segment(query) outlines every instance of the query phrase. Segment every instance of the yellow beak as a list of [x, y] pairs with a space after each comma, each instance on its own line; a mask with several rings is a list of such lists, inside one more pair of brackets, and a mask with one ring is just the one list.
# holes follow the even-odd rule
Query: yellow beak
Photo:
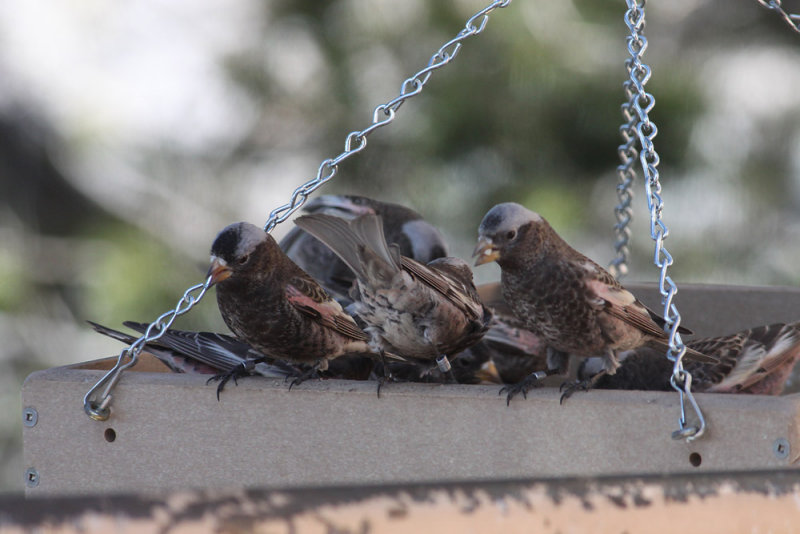
[[479, 379], [480, 383], [485, 384], [503, 384], [503, 381], [493, 360], [489, 360], [483, 364], [479, 370], [475, 372], [475, 377]]
[[231, 269], [224, 260], [213, 255], [211, 259], [211, 264], [206, 276], [211, 278], [209, 285], [210, 287], [230, 277], [232, 273]]
[[490, 238], [484, 236], [479, 238], [477, 245], [473, 253], [473, 257], [477, 257], [474, 265], [477, 266], [497, 260], [500, 256], [500, 252], [495, 247]]

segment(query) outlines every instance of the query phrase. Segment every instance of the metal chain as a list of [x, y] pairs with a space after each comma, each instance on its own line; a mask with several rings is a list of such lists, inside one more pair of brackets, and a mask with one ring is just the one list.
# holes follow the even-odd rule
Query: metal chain
[[[137, 364], [139, 354], [145, 345], [162, 337], [177, 317], [186, 313], [202, 299], [209, 287], [211, 275], [203, 282], [187, 289], [173, 310], [164, 313], [149, 325], [143, 336], [121, 351], [116, 363], [87, 393], [83, 398], [84, 409], [89, 417], [96, 420], [106, 420], [110, 416], [111, 392], [121, 377], [121, 373]], [[103, 392], [98, 397], [98, 392], [103, 385], [105, 385]], [[197, 296], [192, 295], [199, 291]]]
[[624, 121], [620, 128], [620, 133], [624, 141], [617, 149], [621, 164], [617, 166], [618, 184], [616, 189], [619, 202], [613, 210], [617, 221], [614, 227], [616, 237], [614, 245], [616, 256], [609, 264], [609, 270], [615, 278], [620, 279], [628, 273], [628, 257], [631, 232], [629, 225], [633, 216], [633, 210], [631, 205], [633, 197], [632, 185], [636, 178], [634, 163], [637, 159], [638, 153], [636, 148], [638, 115], [634, 111], [635, 102], [639, 97], [634, 84], [630, 78], [635, 77], [642, 83], [640, 77], [644, 75], [644, 71], [634, 70], [633, 66], [635, 59], [641, 51], [636, 49], [632, 49], [628, 44], [631, 57], [624, 61], [629, 78], [622, 84], [627, 101], [621, 105], [621, 109]]
[[[619, 202], [613, 210], [617, 222], [614, 226], [615, 236], [614, 248], [616, 255], [607, 268], [615, 278], [622, 279], [628, 272], [628, 260], [631, 232], [629, 226], [633, 216], [631, 205], [633, 197], [632, 185], [636, 178], [636, 173], [633, 165], [638, 155], [635, 145], [637, 137], [636, 127], [638, 118], [633, 109], [635, 100], [640, 98], [631, 79], [636, 76], [642, 86], [646, 70], [633, 70], [634, 61], [643, 50], [631, 49], [630, 45], [639, 46], [638, 41], [629, 42], [629, 51], [631, 56], [625, 63], [629, 77], [624, 83], [623, 87], [627, 100], [621, 107], [624, 122], [619, 129], [624, 142], [618, 146], [618, 153], [621, 163], [617, 168], [618, 182], [616, 189]], [[800, 15], [789, 14], [781, 7], [781, 0], [756, 0], [762, 5], [777, 12], [792, 29], [800, 34]]]
[[[368, 135], [393, 121], [397, 111], [404, 102], [420, 93], [434, 71], [448, 64], [456, 57], [464, 40], [483, 31], [489, 19], [489, 14], [496, 9], [508, 6], [512, 0], [495, 0], [469, 18], [464, 27], [455, 37], [443, 45], [430, 59], [427, 66], [403, 82], [399, 95], [393, 99], [376, 107], [373, 112], [372, 124], [362, 130], [351, 132], [346, 138], [344, 151], [336, 157], [324, 160], [319, 167], [316, 176], [293, 192], [290, 202], [273, 210], [264, 226], [264, 231], [269, 232], [277, 225], [286, 220], [305, 203], [308, 196], [336, 175], [339, 163], [366, 148]], [[187, 312], [199, 302], [208, 290], [211, 276], [203, 282], [188, 289], [173, 310], [166, 312], [148, 326], [145, 334], [120, 353], [116, 365], [110, 370], [88, 391], [83, 400], [84, 409], [91, 419], [106, 420], [110, 417], [111, 392], [118, 382], [123, 372], [136, 364], [141, 351], [146, 344], [156, 340], [162, 336], [178, 316]], [[191, 294], [200, 291], [196, 297]], [[101, 394], [99, 390], [105, 385]]]
[[757, 0], [761, 5], [777, 13], [792, 30], [800, 34], [800, 15], [787, 13], [782, 6], [782, 0]]
[[452, 39], [443, 45], [430, 59], [427, 66], [402, 83], [400, 93], [397, 97], [376, 107], [373, 112], [372, 124], [363, 130], [351, 132], [346, 139], [344, 151], [334, 158], [323, 161], [315, 178], [295, 190], [289, 203], [281, 206], [272, 211], [264, 227], [269, 232], [278, 224], [286, 220], [301, 207], [311, 193], [333, 177], [338, 171], [338, 164], [366, 147], [368, 135], [393, 121], [396, 112], [404, 102], [420, 93], [434, 71], [444, 66], [454, 59], [460, 50], [462, 41], [483, 31], [488, 21], [489, 13], [498, 8], [505, 8], [512, 0], [496, 0], [469, 18], [464, 28]]
[[[670, 231], [662, 219], [663, 203], [658, 171], [659, 157], [654, 147], [653, 139], [657, 134], [657, 128], [648, 115], [655, 105], [655, 98], [643, 89], [651, 74], [650, 67], [643, 63], [641, 58], [647, 47], [647, 40], [643, 34], [645, 23], [645, 0], [626, 0], [628, 8], [625, 15], [625, 21], [630, 31], [627, 42], [631, 56], [629, 68], [630, 74], [629, 80], [636, 92], [631, 100], [637, 119], [636, 132], [640, 145], [640, 156], [650, 217], [651, 238], [655, 241], [654, 263], [660, 270], [659, 289], [663, 299], [666, 324], [669, 329], [669, 348], [666, 355], [674, 364], [670, 383], [680, 396], [681, 413], [679, 420], [680, 428], [671, 435], [676, 439], [686, 438], [687, 442], [700, 437], [706, 430], [705, 419], [691, 391], [692, 376], [683, 369], [682, 359], [686, 351], [678, 330], [682, 318], [673, 300], [678, 290], [676, 285], [667, 274], [668, 267], [673, 264], [673, 259], [663, 244]], [[685, 402], [687, 398], [695, 412], [699, 426], [687, 426]]]

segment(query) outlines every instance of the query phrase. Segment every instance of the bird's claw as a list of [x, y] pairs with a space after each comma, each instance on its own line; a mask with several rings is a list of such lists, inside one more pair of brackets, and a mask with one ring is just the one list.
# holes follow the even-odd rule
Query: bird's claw
[[391, 382], [398, 382], [397, 378], [390, 372], [378, 378], [377, 393], [377, 397], [380, 398], [381, 390], [384, 384]]
[[563, 404], [565, 400], [572, 396], [576, 391], [580, 390], [588, 392], [592, 388], [593, 382], [590, 378], [583, 380], [579, 380], [572, 382], [566, 382], [562, 383], [559, 389], [559, 392], [563, 392], [560, 398], [559, 404]]
[[205, 384], [208, 385], [214, 381], [219, 381], [216, 392], [218, 403], [220, 399], [220, 394], [228, 382], [233, 379], [235, 385], [238, 386], [238, 378], [249, 375], [255, 364], [251, 360], [247, 360], [228, 371], [219, 373], [209, 378]]
[[527, 400], [527, 392], [536, 387], [541, 386], [541, 377], [539, 373], [532, 373], [521, 381], [515, 384], [505, 386], [501, 388], [498, 394], [501, 395], [505, 392], [507, 393], [507, 406], [509, 406], [512, 398], [518, 394], [522, 394], [523, 398]]
[[319, 372], [318, 365], [314, 365], [309, 369], [293, 376], [287, 376], [285, 381], [292, 377], [293, 379], [290, 384], [288, 389], [291, 391], [292, 388], [310, 379], [321, 379], [321, 376]]

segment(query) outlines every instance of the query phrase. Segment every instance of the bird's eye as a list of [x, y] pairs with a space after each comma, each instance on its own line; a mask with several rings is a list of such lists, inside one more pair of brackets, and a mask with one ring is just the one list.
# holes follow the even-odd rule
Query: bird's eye
[[516, 232], [515, 230], [511, 230], [507, 232], [506, 237], [509, 240], [513, 240], [516, 236]]
[[247, 263], [249, 260], [250, 256], [248, 255], [244, 255], [240, 257], [239, 257], [237, 261], [239, 265], [243, 265]]

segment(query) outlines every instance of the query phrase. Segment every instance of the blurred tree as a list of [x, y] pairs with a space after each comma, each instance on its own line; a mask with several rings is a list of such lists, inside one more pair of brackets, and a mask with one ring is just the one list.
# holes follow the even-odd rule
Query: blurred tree
[[[9, 413], [0, 414], [0, 427], [18, 433], [18, 386], [29, 370], [100, 356], [122, 348], [88, 332], [82, 321], [92, 319], [116, 325], [125, 318], [148, 320], [173, 306], [185, 288], [201, 279], [214, 232], [235, 219], [260, 223], [301, 184], [313, 176], [322, 160], [341, 152], [346, 134], [369, 124], [374, 107], [395, 97], [404, 79], [420, 69], [484, 2], [468, 0], [445, 2], [370, 0], [230, 2], [200, 0], [185, 5], [168, 2], [60, 5], [14, 2], [0, 7], [0, 69], [5, 83], [0, 93], [0, 331], [0, 369]], [[560, 2], [516, 2], [494, 13], [483, 34], [465, 43], [454, 63], [434, 74], [423, 93], [402, 106], [394, 123], [371, 136], [366, 150], [341, 164], [338, 175], [322, 192], [352, 192], [411, 204], [442, 228], [457, 255], [469, 256], [481, 217], [492, 204], [514, 198], [545, 214], [567, 239], [601, 263], [611, 258], [615, 173], [626, 50], [622, 3], [576, 0]], [[674, 276], [679, 281], [797, 285], [800, 231], [800, 106], [797, 35], [756, 2], [713, 1], [648, 3], [646, 60], [654, 70], [647, 89], [655, 95], [656, 147], [660, 155]], [[638, 183], [631, 279], [655, 278], [642, 185]], [[181, 321], [179, 326], [224, 329], [211, 297]], [[5, 488], [20, 489], [17, 437], [0, 440], [4, 457], [12, 457]], [[278, 237], [288, 230], [289, 222], [274, 230]], [[496, 276], [496, 271], [483, 270], [478, 277]]]

